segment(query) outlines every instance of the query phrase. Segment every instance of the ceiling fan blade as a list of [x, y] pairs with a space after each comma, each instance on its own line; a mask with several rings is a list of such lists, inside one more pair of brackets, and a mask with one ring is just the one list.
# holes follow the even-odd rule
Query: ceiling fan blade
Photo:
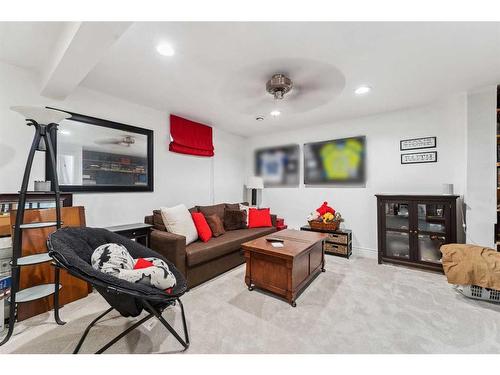
[[[267, 115], [272, 110], [276, 109], [292, 113], [299, 113], [312, 110], [331, 101], [341, 93], [345, 86], [345, 77], [336, 67], [321, 61], [297, 58], [284, 58], [264, 61], [255, 65], [249, 66], [234, 72], [220, 87], [219, 92], [222, 100], [227, 103], [231, 103], [230, 107], [233, 111], [254, 116]], [[276, 100], [266, 92], [266, 83], [274, 73], [282, 73], [288, 76], [293, 82], [293, 89], [281, 100]]]
[[94, 143], [99, 144], [117, 144], [121, 142], [123, 140], [120, 138], [107, 138], [103, 139], [95, 140]]

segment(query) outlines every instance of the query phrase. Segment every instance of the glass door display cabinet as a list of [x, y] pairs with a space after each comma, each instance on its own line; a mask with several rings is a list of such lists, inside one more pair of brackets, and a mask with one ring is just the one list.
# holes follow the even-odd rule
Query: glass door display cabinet
[[456, 242], [456, 201], [459, 196], [453, 195], [395, 195], [377, 194], [378, 225], [378, 260], [379, 264], [384, 262], [400, 264], [434, 270], [442, 271], [440, 246], [444, 244]]

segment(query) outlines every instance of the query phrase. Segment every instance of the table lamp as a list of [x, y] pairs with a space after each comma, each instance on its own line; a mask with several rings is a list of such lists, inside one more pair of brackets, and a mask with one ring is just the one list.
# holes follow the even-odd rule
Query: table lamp
[[256, 207], [257, 203], [257, 190], [259, 189], [263, 189], [264, 187], [263, 179], [262, 177], [254, 176], [249, 176], [247, 179], [246, 184], [246, 188], [251, 189], [252, 191], [251, 205]]

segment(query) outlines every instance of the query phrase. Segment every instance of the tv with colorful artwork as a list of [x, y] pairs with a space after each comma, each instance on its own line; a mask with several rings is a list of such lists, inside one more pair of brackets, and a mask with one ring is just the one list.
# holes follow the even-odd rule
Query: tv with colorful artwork
[[265, 187], [282, 187], [299, 186], [299, 165], [300, 153], [299, 144], [292, 145], [279, 146], [256, 150], [255, 153], [255, 172], [257, 176], [261, 176], [263, 179]]
[[365, 183], [365, 169], [366, 141], [365, 136], [354, 137], [304, 144], [304, 182], [306, 185], [323, 184], [338, 184], [361, 185]]

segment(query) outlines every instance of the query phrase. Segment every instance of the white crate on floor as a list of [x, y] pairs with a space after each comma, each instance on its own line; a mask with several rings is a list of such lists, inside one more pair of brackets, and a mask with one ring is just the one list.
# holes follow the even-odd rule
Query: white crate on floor
[[500, 303], [500, 290], [491, 289], [489, 288], [484, 288], [479, 286], [473, 285], [465, 285], [461, 286], [458, 286], [458, 290], [465, 296], [470, 298], [482, 300], [491, 302]]

